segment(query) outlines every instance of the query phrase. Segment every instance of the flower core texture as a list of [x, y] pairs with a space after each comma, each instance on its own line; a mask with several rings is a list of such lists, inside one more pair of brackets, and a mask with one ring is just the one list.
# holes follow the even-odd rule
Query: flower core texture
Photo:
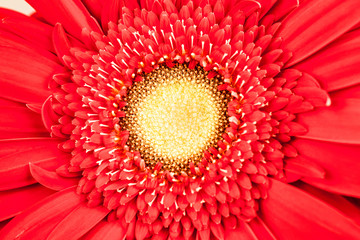
[[215, 147], [225, 129], [228, 122], [227, 117], [227, 100], [229, 96], [225, 90], [219, 92], [218, 87], [221, 82], [220, 77], [208, 78], [207, 73], [199, 66], [192, 70], [185, 65], [177, 65], [172, 68], [163, 66], [146, 75], [143, 81], [135, 83], [129, 92], [125, 112], [126, 116], [123, 123], [130, 132], [129, 141], [130, 148], [140, 152], [147, 165], [154, 167], [160, 162], [163, 168], [174, 172], [189, 171], [189, 162], [196, 163], [202, 159], [204, 151], [211, 147]]

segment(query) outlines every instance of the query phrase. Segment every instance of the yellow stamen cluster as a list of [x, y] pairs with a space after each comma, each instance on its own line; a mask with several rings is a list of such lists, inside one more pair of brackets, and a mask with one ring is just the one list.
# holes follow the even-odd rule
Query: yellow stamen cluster
[[159, 161], [163, 164], [163, 169], [178, 173], [189, 170], [189, 162], [198, 163], [203, 157], [203, 152], [212, 146], [216, 146], [228, 122], [227, 113], [227, 105], [229, 97], [227, 91], [218, 91], [218, 86], [221, 82], [219, 76], [208, 80], [207, 73], [199, 66], [192, 70], [185, 65], [175, 65], [172, 69], [164, 66], [145, 75], [143, 81], [135, 83], [129, 91], [126, 99], [128, 104], [125, 108], [126, 116], [123, 120], [124, 128], [130, 132], [128, 144], [133, 151], [139, 151], [148, 166], [154, 166]]

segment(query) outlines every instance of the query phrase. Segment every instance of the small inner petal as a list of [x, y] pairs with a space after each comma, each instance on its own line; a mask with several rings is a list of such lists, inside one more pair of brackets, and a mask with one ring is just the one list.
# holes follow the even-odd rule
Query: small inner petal
[[227, 118], [227, 105], [229, 97], [227, 91], [218, 91], [218, 86], [221, 82], [221, 78], [217, 77], [208, 80], [207, 73], [200, 66], [192, 70], [185, 65], [177, 65], [172, 68], [163, 66], [144, 76], [144, 80], [134, 84], [128, 94], [127, 100], [128, 104], [125, 109], [126, 115], [123, 123], [126, 129], [130, 132], [129, 145], [132, 150], [139, 151], [147, 164], [154, 167], [159, 161], [164, 169], [177, 172], [188, 171], [190, 162], [198, 163], [202, 158], [204, 152], [210, 147], [215, 147], [228, 122]]

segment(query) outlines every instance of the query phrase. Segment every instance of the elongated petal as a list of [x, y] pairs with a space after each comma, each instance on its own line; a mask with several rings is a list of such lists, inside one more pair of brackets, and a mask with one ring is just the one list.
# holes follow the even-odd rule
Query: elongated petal
[[7, 99], [3, 98], [0, 97], [0, 106], [3, 107], [24, 107], [25, 105], [21, 103]]
[[27, 108], [28, 108], [34, 112], [40, 114], [41, 114], [41, 105], [37, 104], [26, 104]]
[[82, 0], [83, 3], [91, 14], [91, 15], [95, 17], [99, 20], [101, 19], [101, 15], [103, 4], [103, 2], [98, 0]]
[[104, 221], [102, 221], [99, 223], [86, 234], [83, 238], [87, 240], [95, 240], [100, 239], [104, 240], [123, 239], [126, 233], [127, 229], [124, 228], [119, 221], [114, 221], [110, 222]]
[[275, 240], [277, 239], [271, 231], [267, 226], [261, 219], [262, 218], [258, 217], [249, 222], [249, 226], [250, 226], [252, 230], [259, 239], [264, 240]]
[[235, 229], [234, 230], [228, 229], [225, 232], [225, 239], [228, 240], [234, 239], [251, 240], [259, 240], [262, 238], [257, 238], [256, 236], [249, 225], [245, 222], [241, 221], [238, 222], [239, 226]]
[[19, 12], [14, 11], [10, 9], [2, 8], [0, 8], [0, 17], [2, 18], [9, 17], [26, 18], [27, 16]]
[[334, 142], [355, 144], [360, 142], [360, 103], [360, 99], [342, 99], [336, 98], [332, 100], [332, 105], [329, 107], [319, 108], [315, 111], [299, 115], [299, 121], [302, 125], [307, 127], [308, 131], [305, 135], [300, 136], [301, 138], [312, 139]]
[[[29, 169], [28, 165], [15, 165], [10, 168], [0, 170], [0, 177], [1, 179], [0, 190], [6, 190], [26, 186], [35, 183], [36, 181], [32, 176]], [[49, 157], [51, 158], [45, 158], [42, 156], [35, 155], [37, 159], [33, 159], [32, 160], [33, 156], [31, 156], [30, 160], [36, 163], [49, 169], [55, 169], [65, 162], [63, 158]], [[0, 159], [2, 161], [11, 161], [12, 157], [16, 158], [20, 157], [12, 155], [8, 157]], [[20, 158], [25, 158], [23, 154]], [[44, 149], [40, 149], [41, 152]]]
[[30, 132], [34, 133], [45, 134], [49, 135], [48, 131], [45, 128], [42, 123], [41, 116], [35, 113], [29, 109], [24, 105], [17, 106], [0, 106], [0, 131], [15, 132]]
[[6, 224], [9, 224], [7, 223], [11, 220], [7, 219], [9, 220], [1, 221], [0, 224], [0, 231], [4, 228]]
[[344, 98], [355, 98], [360, 99], [360, 84], [357, 84], [359, 85], [349, 87], [347, 88], [336, 91], [331, 92], [330, 95], [331, 98], [335, 98], [339, 99]]
[[46, 137], [50, 134], [47, 133], [31, 132], [16, 132], [0, 131], [0, 139], [6, 139], [23, 138], [41, 137]]
[[9, 224], [4, 227], [0, 233], [0, 239], [6, 240], [23, 239], [45, 239], [56, 225], [75, 208], [81, 203], [81, 199], [79, 195], [76, 194], [74, 188], [69, 188], [48, 197], [38, 203], [25, 211], [13, 219]]
[[305, 1], [301, 3], [299, 7], [295, 10], [282, 22], [282, 26], [278, 33], [278, 36], [284, 39], [283, 45], [285, 49], [290, 51], [293, 53], [293, 57], [288, 64], [288, 67], [304, 59], [322, 48], [346, 32], [359, 22], [360, 9], [358, 6], [358, 0], [349, 0], [345, 1], [331, 0], [325, 1]]
[[272, 1], [264, 0], [258, 0], [258, 1], [261, 5], [261, 13], [260, 17], [264, 16], [271, 8], [277, 1], [278, 3], [278, 0], [270, 0]]
[[355, 205], [348, 200], [344, 197], [340, 195], [331, 193], [312, 186], [306, 183], [299, 181], [295, 183], [294, 184], [294, 185], [302, 190], [303, 190], [312, 195], [331, 206], [337, 209], [346, 215], [354, 221], [359, 225], [360, 225], [360, 210], [359, 206]]
[[358, 66], [360, 65], [360, 29], [346, 34], [333, 43], [305, 61], [295, 66], [298, 69], [311, 74], [313, 76], [321, 83], [322, 87], [328, 91], [332, 91], [340, 89], [360, 83], [360, 70]]
[[[38, 123], [38, 119], [40, 115], [35, 114], [27, 105], [2, 98], [0, 98], [0, 122], [2, 122], [0, 125], [0, 139], [14, 138], [25, 137], [34, 137], [49, 136], [48, 132], [43, 130], [45, 128]], [[20, 118], [16, 118], [15, 116], [19, 116], [20, 114]], [[24, 125], [24, 129], [28, 129], [28, 131], [22, 129]], [[16, 111], [20, 109], [20, 112]], [[5, 122], [9, 124], [7, 126]]]
[[75, 209], [66, 217], [60, 222], [47, 238], [53, 240], [60, 239], [58, 240], [67, 239], [77, 239], [86, 233], [91, 229], [99, 222], [108, 214], [109, 210], [102, 206], [94, 208], [91, 208], [82, 203], [80, 206]]
[[80, 0], [70, 0], [72, 1], [64, 0], [27, 0], [28, 3], [34, 7], [39, 14], [49, 22], [54, 25], [58, 22], [62, 24], [69, 34], [79, 39], [82, 39], [82, 31], [84, 27], [90, 31], [101, 32], [101, 30], [96, 21], [89, 13]]
[[310, 184], [328, 191], [339, 193], [345, 195], [360, 197], [360, 180], [359, 176], [360, 168], [360, 161], [358, 161], [360, 153], [360, 145], [352, 145], [333, 143], [302, 139], [296, 139], [293, 144], [299, 152], [299, 155], [304, 158], [321, 166], [325, 171], [325, 178], [321, 179], [316, 178], [303, 178], [302, 180]]
[[278, 239], [313, 239], [314, 236], [320, 236], [324, 239], [357, 239], [360, 234], [360, 226], [338, 210], [315, 197], [291, 185], [272, 179], [269, 194], [269, 198], [261, 202], [262, 218]]
[[67, 155], [59, 150], [57, 147], [59, 141], [54, 139], [42, 138], [32, 139], [6, 140], [0, 141], [0, 180], [0, 190], [4, 190], [16, 188], [32, 184], [36, 182], [32, 177], [28, 166], [29, 162], [35, 163], [44, 168], [49, 170], [53, 170], [62, 165], [68, 162]]
[[41, 55], [41, 56], [53, 61], [57, 63], [58, 62], [58, 58], [51, 52], [45, 48], [41, 45], [37, 45], [14, 33], [8, 31], [4, 31], [0, 30], [0, 46], [17, 49], [22, 51], [25, 52], [36, 55]]
[[101, 19], [102, 27], [105, 31], [108, 27], [108, 23], [110, 22], [117, 23], [119, 19], [120, 12], [119, 9], [121, 9], [123, 7], [122, 2], [124, 1], [116, 0], [104, 0], [103, 9], [102, 7]]
[[0, 46], [0, 65], [2, 66], [0, 69], [0, 82], [1, 86], [0, 91], [0, 95], [5, 98], [26, 103], [41, 103], [50, 95], [50, 91], [48, 89], [48, 82], [54, 73], [62, 71], [62, 69], [59, 64], [40, 55], [34, 51], [26, 51], [8, 46]]
[[55, 125], [59, 123], [57, 121], [59, 117], [56, 114], [52, 108], [52, 96], [50, 96], [44, 103], [42, 106], [41, 111], [41, 115], [42, 121], [44, 125], [49, 132], [51, 132], [51, 129], [52, 125]]
[[[7, 155], [16, 153], [20, 153], [24, 151], [29, 151], [33, 149], [35, 150], [40, 148], [40, 149], [44, 147], [47, 148], [51, 145], [50, 149], [56, 149], [58, 144], [61, 142], [57, 139], [49, 138], [21, 138], [19, 139], [4, 139], [0, 140], [0, 157], [4, 157]], [[12, 163], [16, 164], [16, 161], [12, 161]], [[62, 153], [59, 150], [58, 153]], [[22, 161], [26, 162], [26, 159]]]
[[60, 23], [57, 23], [54, 28], [53, 30], [53, 34], [52, 36], [53, 42], [57, 56], [59, 57], [61, 61], [65, 64], [63, 57], [65, 55], [70, 55], [70, 46], [71, 48], [70, 42], [65, 31]]
[[45, 169], [34, 164], [30, 164], [30, 171], [33, 178], [42, 185], [50, 189], [52, 189], [58, 191], [69, 187], [74, 186], [78, 183], [79, 179], [77, 178], [65, 178], [60, 176], [54, 171], [49, 171]]
[[33, 44], [49, 51], [54, 52], [54, 50], [51, 39], [52, 27], [49, 25], [30, 17], [24, 16], [20, 18], [12, 17], [8, 17], [3, 19], [0, 25], [0, 29], [8, 31], [23, 38]]
[[54, 193], [55, 192], [42, 186], [37, 184], [26, 187], [7, 191], [0, 192], [0, 203], [1, 207], [0, 216], [0, 221], [2, 221], [15, 216], [25, 209], [36, 203], [46, 197]]
[[302, 157], [303, 156], [298, 156], [295, 158], [287, 159], [285, 164], [285, 168], [286, 172], [288, 172], [296, 174], [300, 176], [314, 178], [324, 178], [326, 173], [326, 172], [322, 167], [315, 163], [314, 162]]
[[279, 20], [281, 19], [288, 14], [297, 7], [299, 6], [299, 1], [297, 0], [278, 0], [271, 10], [269, 14], [271, 14], [275, 16], [275, 20]]

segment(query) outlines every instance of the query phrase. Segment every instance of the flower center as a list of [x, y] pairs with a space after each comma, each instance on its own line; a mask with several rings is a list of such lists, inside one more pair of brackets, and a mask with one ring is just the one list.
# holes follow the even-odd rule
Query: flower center
[[164, 169], [175, 172], [188, 171], [190, 162], [198, 163], [203, 157], [203, 153], [210, 147], [214, 147], [224, 131], [227, 124], [227, 110], [228, 96], [227, 92], [217, 90], [221, 80], [218, 76], [209, 80], [206, 73], [200, 66], [192, 70], [185, 65], [175, 65], [172, 69], [164, 66], [145, 75], [143, 81], [135, 83], [129, 92], [127, 98], [128, 105], [125, 109], [126, 116], [124, 120], [125, 128], [130, 132], [129, 143], [130, 148], [139, 152], [147, 164], [153, 167], [160, 162]]

